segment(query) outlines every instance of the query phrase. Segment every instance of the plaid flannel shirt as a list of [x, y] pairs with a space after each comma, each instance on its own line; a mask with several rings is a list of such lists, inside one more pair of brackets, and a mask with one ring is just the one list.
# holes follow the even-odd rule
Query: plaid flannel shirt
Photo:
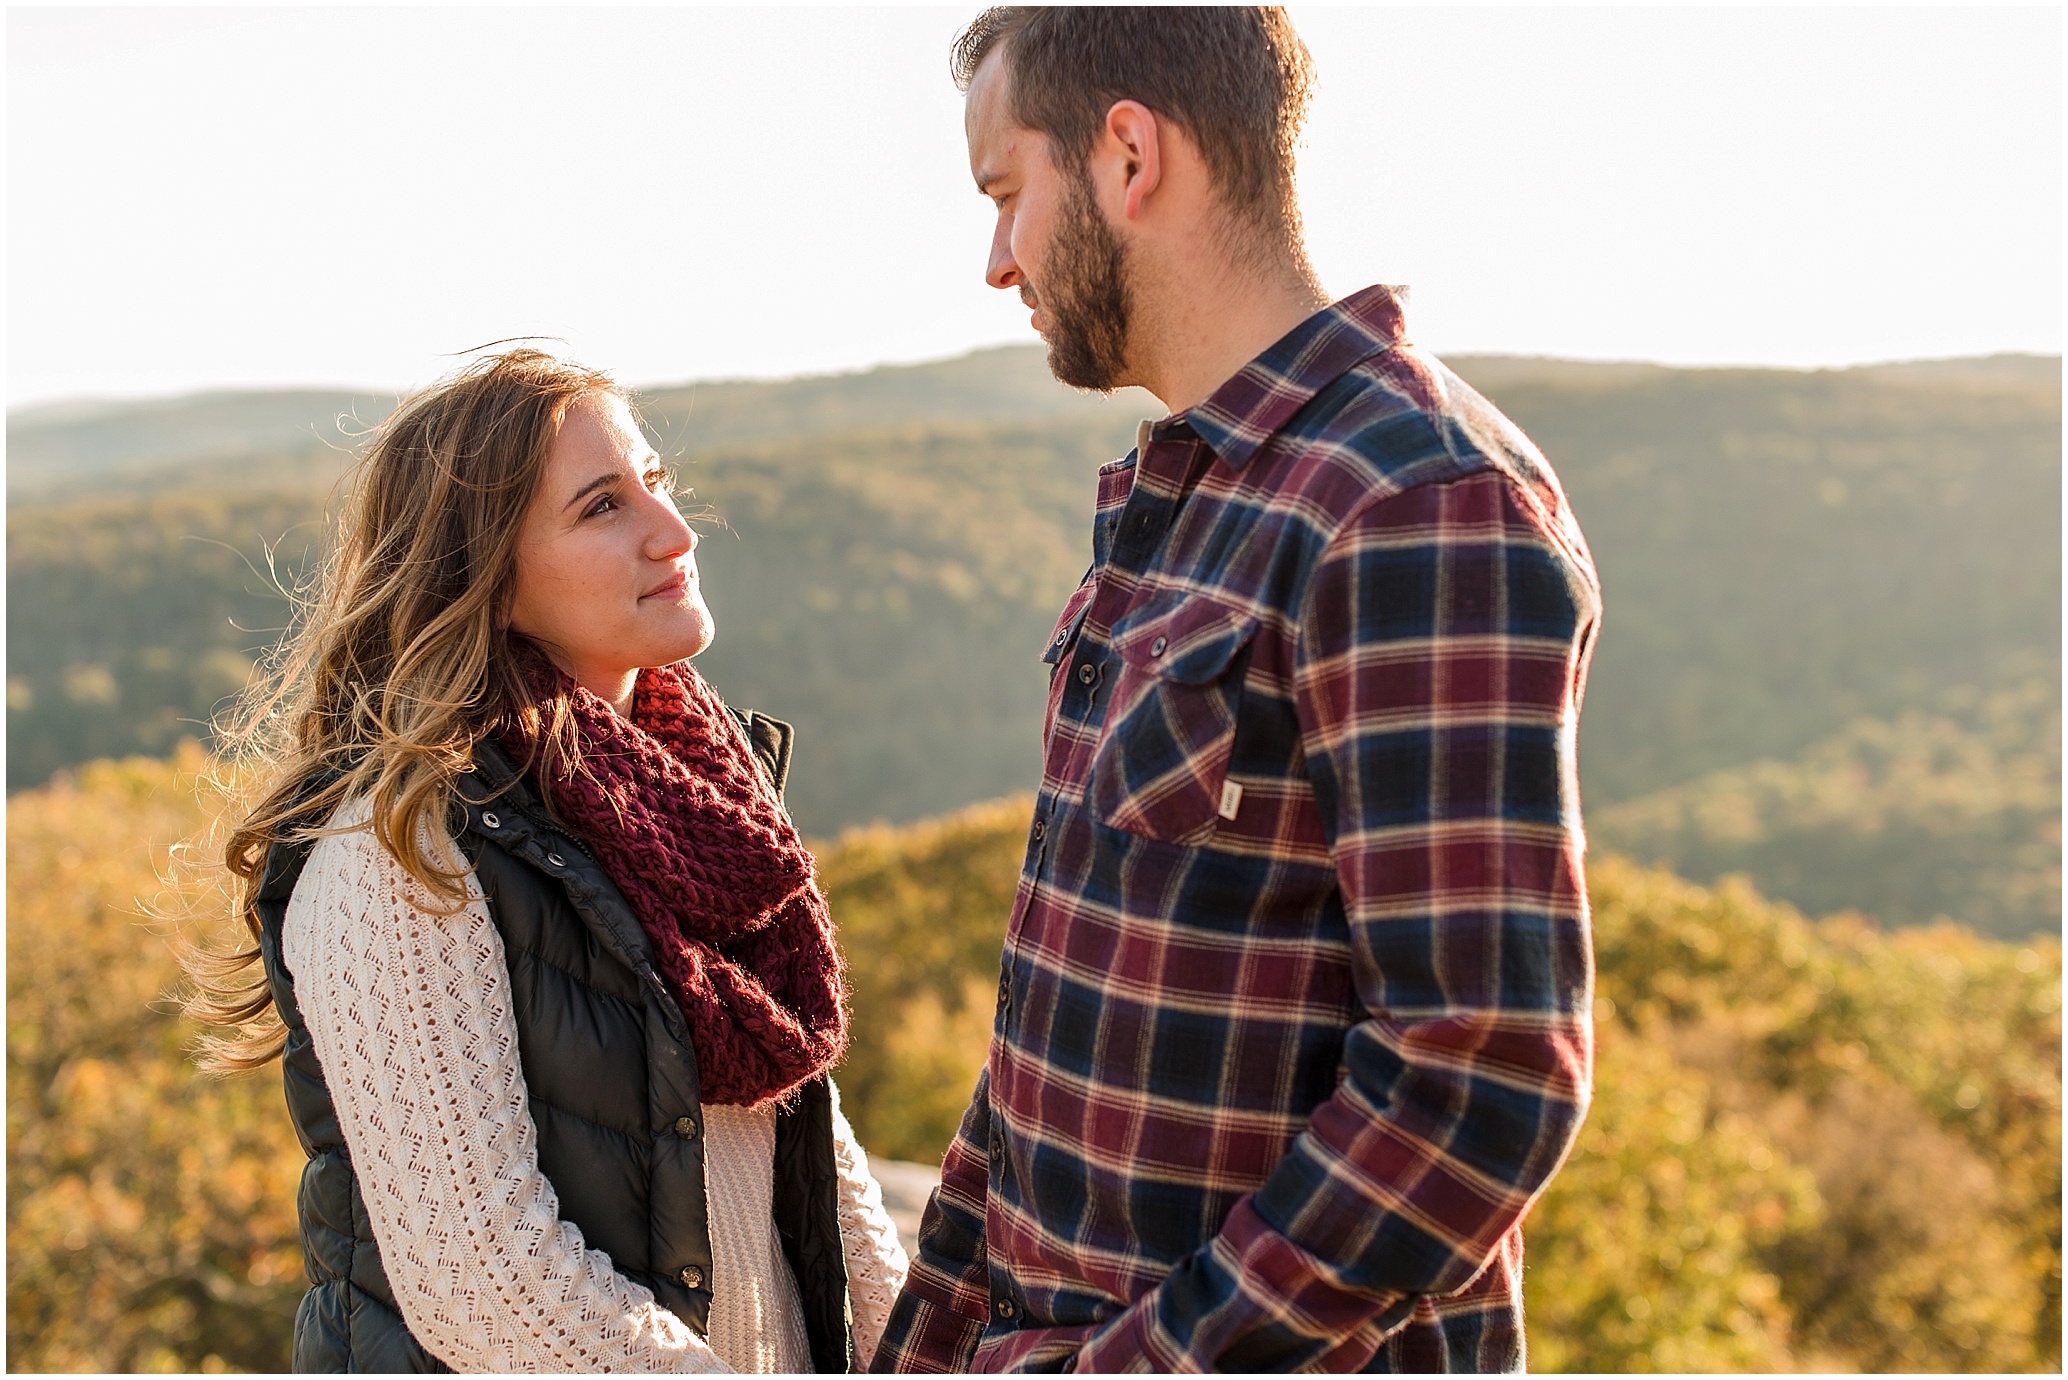
[[1142, 428], [1137, 451], [1101, 471], [1093, 566], [1053, 633], [1044, 774], [1008, 933], [990, 1055], [923, 1221], [919, 1254], [876, 1356], [877, 1370], [1476, 1370], [1522, 1366], [1521, 1220], [1570, 1147], [1590, 1094], [1592, 977], [1574, 749], [1582, 686], [1601, 604], [1590, 556], [1551, 470], [1526, 437], [1453, 374], [1405, 342], [1397, 298], [1375, 286], [1317, 313], [1189, 412]]

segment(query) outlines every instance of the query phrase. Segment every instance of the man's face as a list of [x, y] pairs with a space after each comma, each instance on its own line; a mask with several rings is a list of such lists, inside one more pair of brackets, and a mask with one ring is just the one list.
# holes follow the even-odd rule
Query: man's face
[[1017, 288], [1022, 301], [1034, 309], [1031, 324], [1049, 345], [1049, 368], [1061, 382], [1076, 387], [1108, 392], [1127, 382], [1128, 295], [1125, 248], [1097, 205], [1086, 169], [1061, 169], [1052, 161], [1047, 136], [1016, 124], [1009, 109], [1009, 74], [1000, 48], [984, 60], [969, 88], [965, 117], [972, 172], [980, 191], [994, 202], [998, 213], [985, 279], [996, 288]]

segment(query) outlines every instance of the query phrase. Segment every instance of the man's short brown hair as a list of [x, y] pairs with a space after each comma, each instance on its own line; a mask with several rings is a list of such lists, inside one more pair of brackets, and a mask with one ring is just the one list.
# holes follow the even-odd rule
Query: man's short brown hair
[[1017, 123], [1047, 135], [1060, 162], [1070, 168], [1082, 168], [1114, 103], [1131, 98], [1182, 128], [1197, 146], [1227, 207], [1263, 235], [1299, 253], [1299, 217], [1293, 189], [1294, 146], [1311, 97], [1313, 72], [1310, 56], [1283, 10], [1277, 7], [1090, 7], [1000, 6], [985, 10], [954, 42], [950, 67], [957, 86], [966, 92], [983, 61], [1002, 44], [1010, 76], [1010, 109]]

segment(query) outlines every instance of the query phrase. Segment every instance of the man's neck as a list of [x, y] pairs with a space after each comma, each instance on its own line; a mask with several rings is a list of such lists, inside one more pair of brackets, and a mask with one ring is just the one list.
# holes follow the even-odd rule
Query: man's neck
[[1131, 342], [1134, 381], [1155, 395], [1175, 416], [1206, 399], [1246, 364], [1331, 301], [1305, 265], [1283, 264], [1262, 270], [1222, 262], [1216, 265], [1190, 264], [1141, 284]]

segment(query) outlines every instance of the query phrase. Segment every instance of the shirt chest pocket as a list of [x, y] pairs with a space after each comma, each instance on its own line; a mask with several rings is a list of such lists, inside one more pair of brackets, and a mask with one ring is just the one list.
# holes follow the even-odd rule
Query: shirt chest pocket
[[1232, 818], [1240, 801], [1227, 779], [1249, 649], [1257, 625], [1256, 616], [1193, 594], [1175, 592], [1155, 596], [1123, 619], [1111, 642], [1117, 671], [1089, 779], [1089, 802], [1104, 824], [1145, 837], [1188, 846], [1205, 842], [1221, 818]]

